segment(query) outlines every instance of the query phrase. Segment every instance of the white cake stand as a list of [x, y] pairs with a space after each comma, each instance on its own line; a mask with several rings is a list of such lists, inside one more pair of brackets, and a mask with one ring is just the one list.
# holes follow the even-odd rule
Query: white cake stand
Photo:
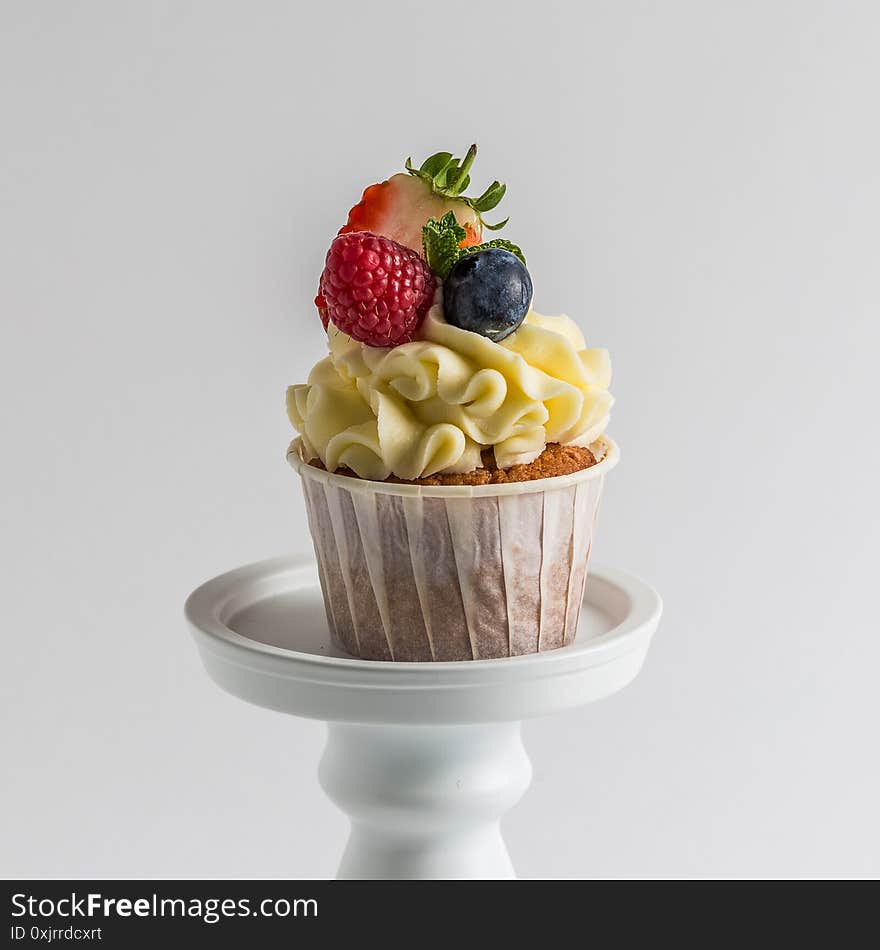
[[364, 661], [348, 657], [331, 644], [314, 561], [300, 557], [273, 559], [237, 569], [207, 582], [190, 595], [185, 610], [205, 666], [215, 683], [241, 699], [282, 712], [329, 722], [328, 742], [318, 772], [326, 794], [351, 818], [351, 832], [337, 875], [342, 878], [511, 878], [515, 874], [499, 828], [500, 817], [527, 791], [532, 769], [521, 740], [519, 721], [576, 707], [608, 696], [626, 686], [639, 673], [661, 614], [661, 599], [648, 585], [618, 570], [591, 569], [578, 635], [573, 645], [545, 653], [493, 660], [422, 663]]

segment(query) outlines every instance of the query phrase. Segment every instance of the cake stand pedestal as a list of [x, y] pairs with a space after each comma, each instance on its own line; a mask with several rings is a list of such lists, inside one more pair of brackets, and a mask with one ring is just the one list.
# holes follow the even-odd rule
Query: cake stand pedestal
[[502, 816], [527, 791], [532, 767], [521, 742], [520, 723], [523, 719], [564, 711], [608, 696], [626, 686], [639, 673], [661, 614], [661, 599], [649, 586], [622, 571], [594, 568], [590, 572], [578, 635], [570, 646], [540, 654], [490, 660], [426, 663], [375, 662], [350, 658], [331, 643], [314, 561], [300, 557], [273, 559], [237, 569], [201, 585], [187, 600], [186, 614], [208, 674], [221, 687], [239, 698], [278, 711], [329, 722], [328, 742], [319, 768], [320, 783], [331, 799], [351, 818], [351, 833], [337, 874], [341, 878], [511, 878], [515, 874], [498, 825]]

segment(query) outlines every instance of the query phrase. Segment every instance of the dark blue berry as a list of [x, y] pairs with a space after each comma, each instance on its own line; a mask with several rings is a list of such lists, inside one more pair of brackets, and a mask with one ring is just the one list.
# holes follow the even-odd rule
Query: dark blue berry
[[518, 328], [528, 312], [533, 292], [531, 278], [524, 264], [511, 252], [498, 248], [490, 248], [463, 255], [451, 269], [443, 284], [443, 298], [444, 312], [447, 322], [457, 327], [483, 335], [494, 341], [503, 340]]

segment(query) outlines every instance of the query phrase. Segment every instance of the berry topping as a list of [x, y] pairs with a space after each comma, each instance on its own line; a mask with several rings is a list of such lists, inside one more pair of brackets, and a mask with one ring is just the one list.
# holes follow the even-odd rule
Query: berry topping
[[320, 289], [319, 292], [314, 301], [324, 328], [327, 332], [329, 321], [329, 312], [327, 303]]
[[531, 279], [523, 261], [515, 253], [500, 247], [477, 248], [464, 255], [451, 267], [443, 285], [444, 314], [447, 322], [462, 329], [481, 334], [496, 342], [504, 339], [518, 328], [527, 314], [531, 302], [533, 289]]
[[462, 246], [479, 245], [483, 229], [496, 230], [505, 224], [488, 225], [483, 221], [482, 214], [495, 208], [505, 193], [506, 187], [495, 180], [480, 197], [473, 199], [461, 195], [470, 183], [469, 172], [477, 153], [473, 144], [463, 160], [455, 159], [451, 153], [441, 152], [431, 156], [417, 169], [407, 160], [406, 165], [407, 173], [400, 173], [383, 182], [369, 186], [364, 192], [361, 201], [350, 210], [346, 225], [340, 230], [340, 234], [367, 231], [387, 237], [415, 251], [422, 251], [422, 227], [430, 217], [439, 218], [451, 211], [463, 230]]
[[329, 249], [315, 302], [325, 328], [329, 320], [340, 330], [358, 341], [374, 347], [388, 347], [411, 341], [414, 333], [432, 303], [436, 279], [418, 253], [387, 238], [365, 231], [337, 235]]

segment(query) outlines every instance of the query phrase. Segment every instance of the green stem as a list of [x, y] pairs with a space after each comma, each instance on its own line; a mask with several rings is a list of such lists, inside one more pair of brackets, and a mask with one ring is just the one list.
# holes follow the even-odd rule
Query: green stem
[[477, 151], [477, 145], [472, 143], [459, 169], [459, 172], [455, 180], [451, 185], [447, 185], [447, 190], [452, 196], [457, 196], [461, 190], [462, 184], [467, 177], [470, 169], [475, 159]]

